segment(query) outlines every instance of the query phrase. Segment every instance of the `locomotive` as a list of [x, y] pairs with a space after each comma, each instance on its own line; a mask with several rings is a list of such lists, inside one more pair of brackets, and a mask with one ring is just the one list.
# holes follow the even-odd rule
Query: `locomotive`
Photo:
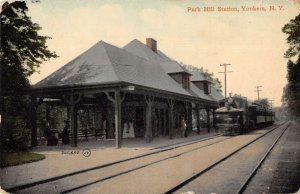
[[238, 97], [230, 97], [225, 99], [220, 102], [220, 108], [216, 109], [215, 113], [216, 123], [216, 127], [220, 130], [223, 135], [237, 135], [242, 134], [254, 129], [265, 126], [273, 124], [275, 115], [271, 110], [259, 104], [251, 102], [248, 102], [246, 98], [242, 97]]

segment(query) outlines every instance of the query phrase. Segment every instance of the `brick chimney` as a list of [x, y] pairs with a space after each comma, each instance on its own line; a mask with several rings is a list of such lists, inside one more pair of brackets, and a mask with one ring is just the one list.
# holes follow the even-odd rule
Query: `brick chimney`
[[157, 53], [157, 41], [151, 38], [146, 38], [146, 44], [153, 52]]

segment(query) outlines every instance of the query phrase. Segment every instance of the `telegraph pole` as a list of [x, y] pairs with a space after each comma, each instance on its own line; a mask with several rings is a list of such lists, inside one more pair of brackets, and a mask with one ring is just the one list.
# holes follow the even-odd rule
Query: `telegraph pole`
[[275, 100], [268, 100], [270, 101], [271, 111], [271, 122], [273, 119], [273, 109], [272, 111], [273, 105], [273, 101]]
[[270, 107], [272, 111], [273, 105], [273, 101], [275, 100], [269, 100], [270, 102]]
[[234, 71], [227, 71], [227, 66], [232, 65], [230, 64], [220, 64], [220, 66], [224, 66], [224, 72], [218, 72], [220, 73], [224, 73], [224, 78], [225, 82], [224, 80], [225, 86], [225, 98], [227, 98], [227, 73], [230, 73]]
[[261, 90], [259, 89], [263, 86], [255, 86], [256, 90], [254, 91], [258, 93], [258, 102], [259, 100], [259, 92], [263, 90]]

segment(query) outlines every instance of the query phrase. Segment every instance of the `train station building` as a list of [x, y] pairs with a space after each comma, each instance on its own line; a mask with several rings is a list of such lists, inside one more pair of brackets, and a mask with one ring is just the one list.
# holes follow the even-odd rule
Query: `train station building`
[[[31, 142], [32, 146], [36, 146], [38, 133], [37, 120], [37, 110], [42, 105], [46, 105], [46, 119], [50, 129], [51, 127], [50, 119], [52, 107], [63, 107], [65, 111], [65, 122], [69, 122], [70, 142], [72, 146], [77, 146], [78, 138], [87, 136], [91, 134], [107, 139], [115, 139], [116, 147], [121, 147], [125, 132], [131, 130], [131, 137], [144, 137], [146, 142], [150, 142], [154, 138], [162, 136], [175, 137], [180, 133], [182, 117], [187, 121], [187, 129], [184, 136], [189, 135], [194, 129], [199, 135], [201, 126], [200, 110], [205, 110], [208, 130], [211, 126], [211, 116], [219, 105], [218, 101], [224, 98], [222, 94], [207, 80], [198, 72], [188, 70], [159, 50], [157, 42], [151, 38], [146, 38], [146, 44], [134, 39], [122, 48], [100, 41], [83, 53], [44, 79], [32, 86], [31, 91], [32, 103], [32, 117]], [[79, 117], [85, 111], [88, 123], [83, 124]]]

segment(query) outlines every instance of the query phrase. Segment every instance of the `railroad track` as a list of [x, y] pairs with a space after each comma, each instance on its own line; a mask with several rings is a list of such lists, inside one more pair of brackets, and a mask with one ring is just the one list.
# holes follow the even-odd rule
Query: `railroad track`
[[[68, 173], [62, 175], [56, 176], [49, 178], [40, 180], [11, 187], [5, 188], [4, 189], [8, 192], [15, 192], [33, 187], [43, 184], [47, 184], [48, 183], [66, 178], [77, 175], [86, 173], [92, 171], [101, 169], [119, 164], [130, 161], [142, 158], [149, 156], [176, 149], [188, 146], [202, 142], [204, 142], [221, 137], [221, 135], [216, 135], [214, 136], [194, 141], [187, 143], [183, 143], [175, 144], [171, 145], [166, 148], [165, 147], [167, 146], [151, 149], [153, 150], [155, 149], [156, 151], [145, 154], [139, 155], [138, 156], [109, 163], [81, 170]], [[125, 172], [121, 172], [121, 173], [104, 178], [102, 181], [121, 175], [125, 173], [128, 173], [133, 171], [150, 165], [155, 163], [151, 163], [151, 164], [144, 165], [139, 167], [140, 168], [135, 168]], [[206, 147], [220, 142], [222, 141], [218, 141], [204, 146], [202, 147]], [[181, 154], [177, 154], [177, 156], [184, 154], [185, 153], [179, 153]], [[196, 149], [193, 150], [201, 149], [201, 146]], [[171, 157], [168, 158], [170, 158], [177, 157], [175, 156]], [[225, 138], [228, 139], [230, 138]], [[159, 149], [161, 150], [156, 150]], [[101, 181], [96, 181], [99, 182]]]
[[[286, 124], [287, 122], [284, 123], [274, 128], [262, 135], [256, 138], [245, 145], [236, 150], [219, 160], [212, 164], [206, 168], [195, 174], [189, 178], [172, 188], [166, 192], [164, 193], [168, 194], [176, 192], [190, 183], [196, 179], [200, 177], [221, 163], [225, 161], [233, 156], [245, 148], [249, 146], [265, 136], [269, 134], [280, 127]], [[251, 180], [252, 179], [259, 168], [270, 153], [276, 144], [288, 128], [290, 124], [291, 123], [288, 123], [280, 134], [268, 149], [267, 151], [251, 173], [243, 183], [236, 193], [237, 194], [241, 194], [247, 187]]]
[[[123, 160], [122, 160], [107, 164], [70, 173], [42, 180], [27, 184], [25, 184], [5, 189], [9, 192], [21, 191], [25, 189], [29, 189], [37, 186], [53, 182], [54, 181], [60, 181], [64, 179], [69, 178], [73, 176], [80, 175], [101, 169], [102, 169], [130, 161], [161, 153], [168, 151], [175, 150], [179, 148], [187, 147], [192, 145], [196, 145], [198, 143], [203, 143], [219, 138], [221, 139], [214, 142], [199, 146], [174, 154], [170, 156], [164, 157], [154, 161], [123, 171], [95, 180], [79, 185], [78, 186], [61, 191], [61, 193], [67, 193], [75, 191], [85, 187], [111, 179], [140, 169], [148, 167], [148, 166], [162, 162], [166, 160], [172, 159], [191, 152], [210, 146], [216, 144], [220, 143], [234, 137], [225, 137], [215, 136], [217, 137], [212, 137], [205, 139], [200, 140], [182, 145], [178, 145], [173, 147], [164, 149], [146, 154]], [[258, 137], [255, 141], [264, 136], [282, 125], [280, 125], [270, 129], [270, 131], [263, 135]], [[214, 166], [221, 162], [221, 161], [215, 163], [209, 168], [204, 171], [207, 171]], [[172, 192], [176, 190], [176, 188], [181, 188], [177, 186], [166, 193]], [[254, 142], [253, 141], [248, 144], [242, 147], [245, 147], [250, 144]], [[222, 161], [225, 159], [223, 157]]]
[[163, 158], [143, 165], [141, 165], [135, 168], [112, 175], [98, 180], [93, 181], [89, 183], [67, 190], [66, 190], [61, 193], [69, 193], [85, 187], [101, 182], [105, 181], [109, 179], [115, 178], [115, 177], [123, 175], [140, 169], [145, 168], [152, 165], [165, 161], [171, 159], [175, 158], [180, 156], [197, 150], [213, 145], [224, 141], [232, 138], [233, 137], [230, 137], [223, 139], [206, 145], [197, 147], [183, 152], [178, 153], [174, 155]]
[[254, 169], [253, 170], [249, 176], [244, 182], [237, 192], [235, 193], [238, 194], [242, 194], [245, 190], [253, 177], [254, 177], [256, 173], [263, 163], [268, 156], [271, 152], [280, 139], [288, 128], [290, 124], [290, 122], [287, 127], [284, 129], [280, 135], [275, 141], [265, 154]]

